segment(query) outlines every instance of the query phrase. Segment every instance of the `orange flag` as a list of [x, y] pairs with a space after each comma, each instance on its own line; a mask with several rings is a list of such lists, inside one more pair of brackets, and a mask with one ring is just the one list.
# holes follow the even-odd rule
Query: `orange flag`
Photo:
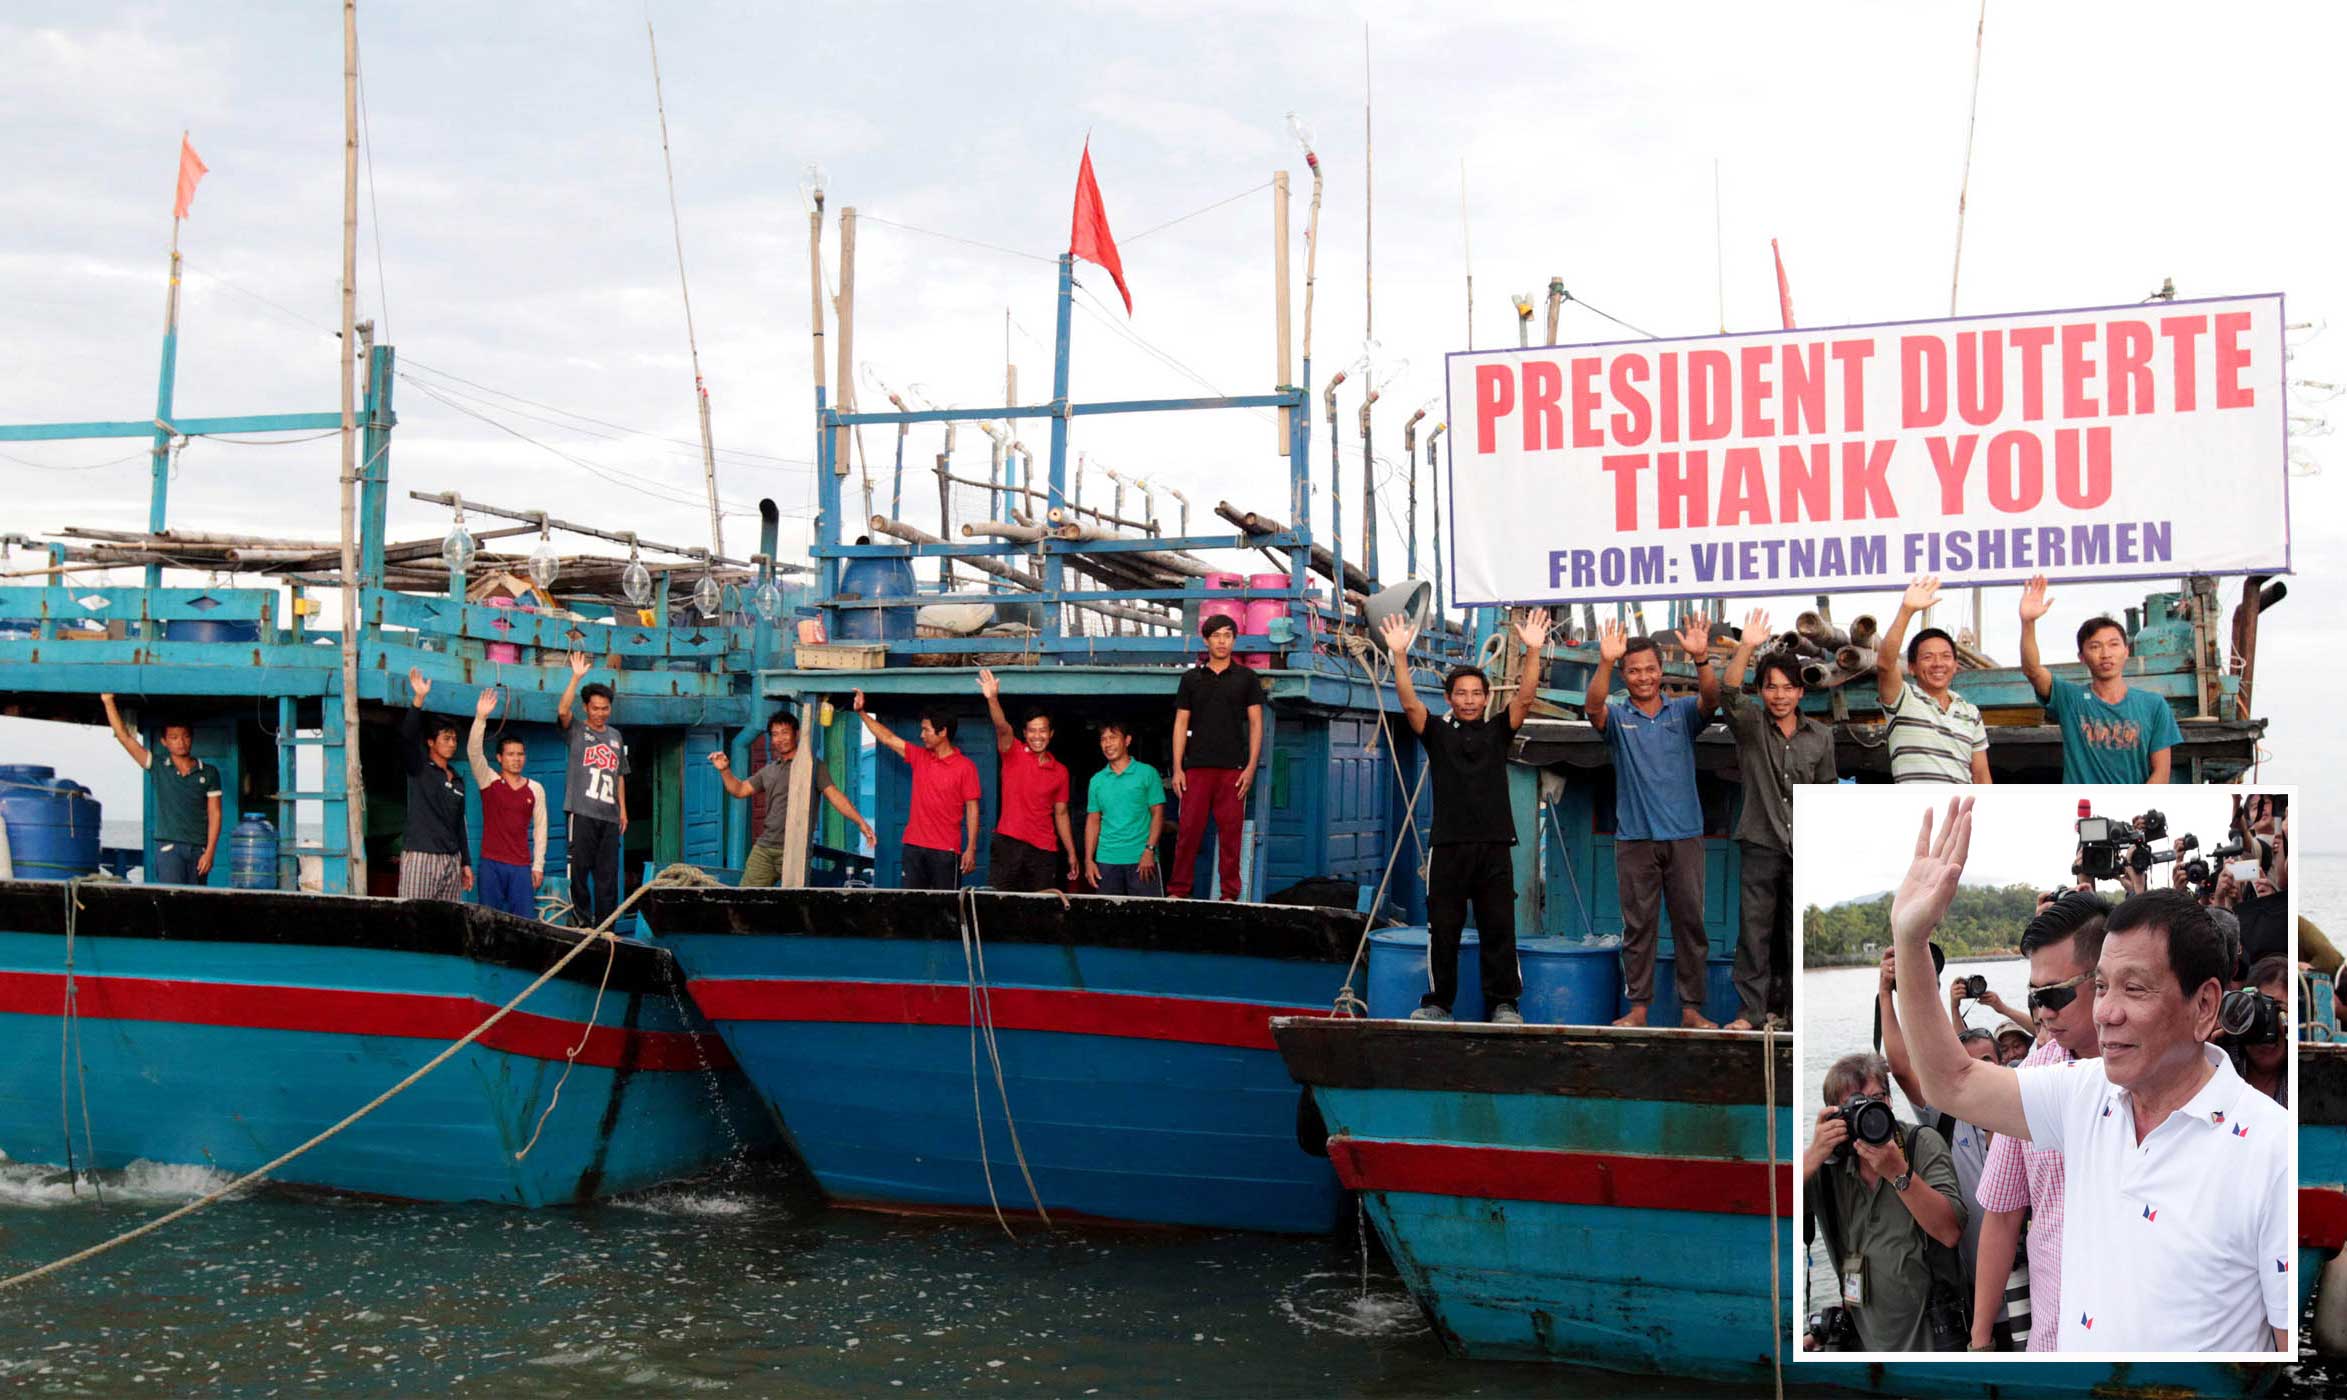
[[193, 149], [184, 132], [178, 171], [174, 220], [187, 218], [198, 182], [209, 169]]
[[1094, 262], [1108, 271], [1123, 297], [1130, 316], [1132, 301], [1095, 178], [1086, 141], [1075, 195], [1070, 254]]
[[1775, 266], [1783, 328], [1787, 330], [1795, 329], [1795, 318], [1786, 271], [1776, 239], [1772, 238], [1771, 243]]

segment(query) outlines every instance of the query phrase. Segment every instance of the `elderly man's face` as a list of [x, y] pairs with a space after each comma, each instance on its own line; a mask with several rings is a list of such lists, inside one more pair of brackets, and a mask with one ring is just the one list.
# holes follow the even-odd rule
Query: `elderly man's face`
[[1996, 1059], [1994, 1041], [1988, 1038], [1973, 1037], [1963, 1040], [1962, 1046], [1972, 1059], [1987, 1063], [1994, 1063]]
[[2109, 1080], [2125, 1089], [2177, 1071], [2201, 1054], [2200, 1047], [2214, 1032], [2219, 989], [2214, 980], [2194, 990], [2183, 988], [2169, 963], [2166, 930], [2149, 926], [2106, 936], [2094, 979], [2097, 991], [2094, 1017], [2100, 1054]]

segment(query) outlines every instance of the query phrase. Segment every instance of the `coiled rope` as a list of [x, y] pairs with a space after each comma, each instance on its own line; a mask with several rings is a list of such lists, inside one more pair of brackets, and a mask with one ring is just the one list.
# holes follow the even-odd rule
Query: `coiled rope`
[[668, 866], [651, 881], [635, 890], [603, 921], [553, 963], [537, 979], [466, 1034], [367, 1103], [303, 1143], [217, 1189], [156, 1218], [83, 1250], [1, 1280], [0, 1291], [11, 1289], [102, 1255], [206, 1208], [258, 1182], [347, 1129], [436, 1070], [507, 1017], [597, 941], [610, 945], [615, 941], [610, 929], [643, 895], [657, 888], [719, 883], [696, 867], [681, 864]]
[[1019, 1141], [1015, 1120], [1010, 1108], [991, 1009], [990, 986], [984, 969], [982, 939], [977, 912], [977, 889], [963, 886], [957, 893], [970, 1008], [972, 1093], [982, 1170], [993, 1211], [1006, 1234], [1015, 1237], [1002, 1211], [993, 1181], [986, 1139], [978, 1063], [978, 1046], [983, 1038], [1015, 1157], [1036, 1211], [1047, 1228], [1052, 1222], [1041, 1200]]

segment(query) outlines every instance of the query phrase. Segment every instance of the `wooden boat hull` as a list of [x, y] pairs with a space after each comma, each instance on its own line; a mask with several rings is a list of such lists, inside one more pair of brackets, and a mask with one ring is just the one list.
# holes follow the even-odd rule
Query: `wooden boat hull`
[[[1270, 1039], [1270, 1018], [1325, 1008], [1342, 979], [1359, 921], [1323, 910], [1043, 895], [835, 890], [669, 890], [647, 895], [644, 919], [684, 967], [692, 996], [783, 1124], [800, 1156], [834, 1202], [901, 1210], [1033, 1212], [1122, 1223], [1324, 1234], [1337, 1226], [1344, 1198], [1330, 1165], [1297, 1145], [1298, 1096]], [[981, 954], [1001, 1086], [984, 1036], [974, 1029], [972, 982]], [[963, 914], [974, 911], [979, 943], [964, 957]]]
[[[240, 1173], [261, 1165], [357, 1108], [472, 1029], [569, 949], [581, 935], [467, 905], [149, 886], [0, 881], [0, 1149], [14, 1160], [63, 1165], [70, 1157], [81, 1168], [118, 1169], [140, 1160]], [[578, 1203], [697, 1175], [736, 1155], [773, 1146], [779, 1135], [714, 1036], [681, 994], [673, 962], [663, 950], [623, 939], [597, 1006], [607, 956], [591, 948], [511, 1016], [417, 1085], [275, 1174], [283, 1182], [390, 1197], [539, 1206]], [[78, 1086], [70, 1105], [60, 1104], [60, 1032], [66, 988], [66, 901], [79, 896], [70, 948], [89, 1127], [85, 1137]], [[584, 1044], [536, 1145], [516, 1159], [551, 1101], [569, 1048]]]
[[[2153, 1387], [2160, 1396], [2246, 1395], [2269, 1383], [2275, 1368], [2185, 1364], [1929, 1363], [1792, 1365], [1789, 1320], [1796, 1297], [1791, 1179], [1797, 1156], [1790, 1042], [1779, 1038], [1769, 1064], [1761, 1036], [1665, 1030], [1280, 1019], [1273, 1031], [1291, 1072], [1314, 1093], [1341, 1180], [1361, 1197], [1400, 1274], [1451, 1352], [1474, 1359], [1549, 1361], [1767, 1387], [1775, 1360], [1787, 1362], [1787, 1379], [1897, 1395], [2069, 1396]], [[1775, 1141], [1772, 1167], [1766, 1073], [1774, 1079]]]

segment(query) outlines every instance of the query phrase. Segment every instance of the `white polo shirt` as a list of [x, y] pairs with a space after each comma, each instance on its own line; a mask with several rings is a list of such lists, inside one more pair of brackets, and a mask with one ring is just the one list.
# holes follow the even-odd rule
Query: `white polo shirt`
[[2066, 1177], [2058, 1348], [2062, 1351], [2271, 1353], [2274, 1329], [2294, 1323], [2296, 1242], [2290, 1232], [2292, 1124], [2285, 1109], [2241, 1080], [2222, 1051], [2202, 1046], [2215, 1074], [2193, 1099], [2136, 1143], [2131, 1095], [2109, 1082], [2100, 1059], [2018, 1069], [2017, 1077], [2030, 1138], [2061, 1153]]

